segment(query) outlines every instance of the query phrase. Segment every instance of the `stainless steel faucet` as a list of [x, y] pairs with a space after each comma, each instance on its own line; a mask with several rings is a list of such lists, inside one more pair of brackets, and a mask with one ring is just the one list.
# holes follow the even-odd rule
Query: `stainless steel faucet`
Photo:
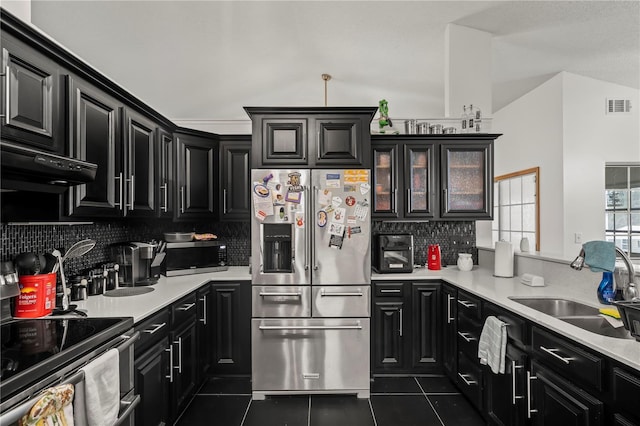
[[[621, 289], [623, 298], [625, 300], [638, 299], [639, 295], [638, 290], [635, 285], [635, 269], [630, 259], [624, 251], [615, 245], [615, 249], [622, 259], [627, 269], [628, 275], [628, 283], [621, 285], [616, 281], [616, 289]], [[570, 265], [574, 270], [582, 270], [584, 263], [584, 258], [585, 254], [583, 248], [578, 256]]]

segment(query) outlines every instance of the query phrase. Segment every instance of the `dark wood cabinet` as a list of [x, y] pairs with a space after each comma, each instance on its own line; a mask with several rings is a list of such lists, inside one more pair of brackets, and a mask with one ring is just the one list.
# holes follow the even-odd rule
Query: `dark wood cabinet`
[[480, 135], [415, 135], [377, 135], [372, 137], [373, 179], [374, 192], [373, 197], [374, 202], [372, 215], [374, 219], [424, 220], [472, 220], [492, 218], [493, 142], [500, 135], [492, 134]]
[[251, 204], [250, 192], [251, 184], [250, 180], [251, 166], [251, 135], [221, 135], [219, 148], [220, 156], [220, 165], [222, 190], [219, 193], [220, 199], [219, 203], [220, 215], [220, 219], [232, 221], [239, 220], [249, 220], [250, 216]]
[[216, 192], [218, 188], [218, 142], [214, 135], [201, 133], [180, 131], [176, 135], [177, 149], [176, 172], [176, 198], [177, 204], [174, 216], [175, 220], [204, 219], [215, 219], [217, 214], [217, 197]]
[[452, 379], [457, 379], [457, 288], [444, 284], [443, 283], [441, 293], [441, 325], [442, 335], [441, 339], [442, 343], [442, 363], [445, 373]]
[[373, 374], [420, 373], [435, 372], [439, 367], [439, 344], [438, 321], [440, 284], [427, 282], [381, 282], [374, 282], [372, 346], [371, 346]]
[[370, 123], [377, 108], [369, 107], [245, 107], [252, 120], [252, 168], [285, 167], [295, 166], [301, 168], [326, 167], [338, 167], [369, 168], [371, 164], [370, 137]]
[[442, 143], [440, 150], [441, 189], [442, 193], [440, 217], [447, 219], [463, 218], [468, 219], [493, 219], [493, 141], [475, 141], [466, 143], [458, 142]]
[[251, 374], [251, 334], [250, 330], [251, 322], [251, 291], [249, 282], [236, 282], [222, 283], [214, 282], [212, 288], [214, 333], [211, 343], [213, 347], [213, 362], [210, 370], [212, 374]]
[[485, 390], [485, 410], [492, 424], [504, 426], [518, 426], [526, 424], [526, 374], [528, 366], [528, 355], [513, 344], [507, 344], [505, 359], [505, 374], [494, 374], [490, 371], [486, 371]]
[[197, 291], [197, 359], [197, 377], [198, 381], [203, 381], [210, 369], [213, 358], [213, 346], [210, 342], [215, 330], [212, 313], [213, 313], [213, 299], [210, 285], [206, 285]]
[[137, 393], [141, 395], [141, 401], [135, 412], [135, 424], [145, 426], [159, 426], [169, 424], [169, 404], [167, 404], [169, 397], [170, 376], [169, 351], [169, 338], [165, 336], [164, 338], [140, 356], [136, 356], [135, 367], [135, 386]]
[[531, 388], [531, 406], [529, 411], [532, 419], [532, 424], [537, 426], [550, 425], [587, 426], [598, 426], [603, 424], [603, 403], [576, 386], [554, 374], [548, 369], [536, 361], [532, 361], [531, 366], [530, 384]]
[[89, 183], [76, 186], [69, 189], [67, 199], [67, 212], [70, 216], [91, 217], [118, 217], [122, 215], [124, 204], [122, 189], [123, 169], [123, 149], [120, 123], [123, 104], [76, 76], [68, 76], [68, 88], [70, 143], [69, 151], [72, 156], [98, 165], [95, 180]]
[[156, 188], [155, 183], [156, 145], [155, 139], [156, 131], [156, 125], [151, 120], [147, 119], [140, 114], [126, 107], [124, 117], [124, 123], [125, 133], [124, 137], [125, 155], [125, 162], [124, 175], [121, 182], [123, 187], [122, 191], [125, 205], [124, 215], [134, 217], [155, 216], [156, 210]]
[[0, 43], [2, 54], [3, 83], [1, 88], [2, 98], [0, 109], [3, 118], [2, 125], [2, 140], [12, 140], [64, 155], [66, 130], [65, 121], [65, 105], [63, 93], [64, 82], [60, 74], [60, 67], [51, 59], [4, 31]]
[[169, 335], [170, 343], [170, 360], [171, 370], [170, 374], [171, 388], [170, 396], [171, 410], [171, 417], [174, 421], [186, 407], [195, 391], [198, 362], [197, 343], [197, 304], [196, 293], [192, 293], [175, 302], [171, 308], [171, 331]]
[[159, 217], [172, 217], [174, 212], [174, 200], [175, 174], [174, 170], [175, 158], [175, 145], [172, 133], [162, 128], [158, 128], [157, 137], [157, 158], [156, 167], [157, 171], [156, 184], [156, 190], [157, 209]]

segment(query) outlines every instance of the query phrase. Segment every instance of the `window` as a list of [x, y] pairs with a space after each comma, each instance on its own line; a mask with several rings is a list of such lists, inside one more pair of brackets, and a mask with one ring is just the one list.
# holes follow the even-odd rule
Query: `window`
[[493, 243], [500, 240], [511, 242], [515, 248], [519, 248], [522, 238], [526, 237], [529, 241], [529, 249], [539, 251], [540, 247], [539, 230], [539, 168], [537, 167], [499, 176], [494, 178], [494, 219], [492, 225], [492, 235]]
[[640, 257], [640, 164], [607, 164], [605, 168], [605, 230], [606, 240], [613, 242], [620, 248], [632, 257]]

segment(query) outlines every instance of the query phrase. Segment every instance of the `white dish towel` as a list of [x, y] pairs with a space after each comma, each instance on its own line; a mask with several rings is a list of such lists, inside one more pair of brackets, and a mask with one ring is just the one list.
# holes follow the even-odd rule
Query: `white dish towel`
[[505, 360], [507, 337], [506, 323], [505, 323], [494, 316], [490, 316], [486, 318], [479, 341], [478, 352], [478, 356], [481, 364], [489, 366], [494, 374], [503, 374], [505, 371]]
[[115, 348], [108, 351], [82, 368], [84, 372], [84, 381], [76, 386], [76, 398], [74, 404], [74, 418], [76, 426], [112, 426], [116, 422], [119, 411], [120, 394], [119, 373], [119, 351]]

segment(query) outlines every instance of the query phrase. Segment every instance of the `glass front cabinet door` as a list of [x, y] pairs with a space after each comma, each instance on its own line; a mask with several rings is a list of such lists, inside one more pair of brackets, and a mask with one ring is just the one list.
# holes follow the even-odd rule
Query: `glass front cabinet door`
[[373, 158], [374, 168], [373, 172], [374, 194], [374, 201], [373, 212], [377, 217], [384, 218], [398, 218], [397, 200], [398, 166], [398, 145], [394, 143], [388, 144], [378, 144], [373, 149]]
[[405, 162], [404, 169], [404, 216], [408, 218], [434, 218], [435, 192], [435, 172], [434, 145], [430, 143], [420, 143], [418, 144], [406, 144], [404, 155]]
[[492, 219], [492, 193], [491, 189], [493, 172], [492, 167], [492, 142], [475, 142], [473, 143], [454, 143], [441, 145], [441, 182], [442, 186], [441, 203], [441, 218], [455, 218], [459, 217], [479, 219]]

